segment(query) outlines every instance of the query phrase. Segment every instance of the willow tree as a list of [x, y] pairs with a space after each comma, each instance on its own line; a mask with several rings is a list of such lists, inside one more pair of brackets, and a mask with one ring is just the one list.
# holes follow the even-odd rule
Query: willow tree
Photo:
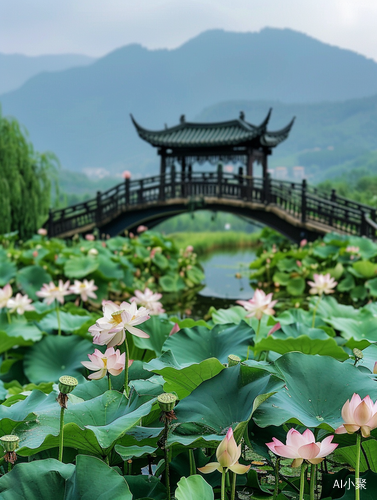
[[0, 234], [8, 233], [12, 231], [17, 231], [21, 240], [31, 236], [46, 219], [50, 203], [51, 181], [58, 165], [56, 157], [50, 153], [42, 154], [35, 152], [32, 145], [16, 120], [3, 117], [0, 109]]

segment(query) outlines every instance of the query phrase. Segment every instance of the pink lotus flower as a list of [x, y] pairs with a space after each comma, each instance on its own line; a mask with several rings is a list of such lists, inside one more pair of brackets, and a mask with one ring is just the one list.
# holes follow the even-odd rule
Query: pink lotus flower
[[296, 260], [296, 264], [298, 267], [302, 267], [302, 262], [298, 260]]
[[[90, 370], [95, 371], [95, 373], [89, 375], [88, 378], [91, 379], [100, 379], [104, 377], [108, 371], [111, 375], [115, 376], [119, 375], [124, 369], [125, 365], [125, 353], [121, 354], [119, 350], [115, 351], [113, 347], [111, 347], [106, 350], [107, 351], [103, 354], [96, 348], [93, 354], [88, 354], [90, 361], [81, 362], [84, 366]], [[129, 366], [133, 363], [131, 362], [133, 361], [129, 362]]]
[[131, 172], [127, 170], [125, 170], [124, 172], [123, 170], [122, 177], [125, 179], [130, 179], [131, 177]]
[[263, 314], [272, 315], [276, 312], [272, 309], [277, 302], [277, 300], [273, 301], [272, 298], [273, 294], [271, 293], [267, 295], [265, 294], [264, 290], [256, 289], [253, 298], [247, 301], [241, 300], [237, 300], [236, 302], [244, 307], [247, 311], [251, 311], [245, 317], [251, 317], [255, 316], [257, 320], [261, 320]]
[[22, 294], [18, 292], [15, 298], [10, 298], [7, 303], [7, 307], [10, 311], [10, 313], [17, 311], [17, 314], [22, 315], [26, 311], [31, 311], [35, 310], [35, 307], [31, 305], [32, 301], [27, 295], [22, 296]]
[[194, 251], [194, 247], [192, 245], [188, 245], [185, 250], [186, 253], [192, 253]]
[[86, 302], [89, 298], [93, 298], [93, 299], [97, 298], [97, 295], [93, 292], [99, 288], [94, 284], [94, 280], [90, 280], [84, 279], [83, 282], [79, 281], [80, 280], [75, 280], [73, 285], [70, 286], [69, 290], [73, 293], [81, 296], [82, 301]]
[[144, 225], [139, 225], [136, 230], [139, 234], [148, 230], [148, 227]]
[[307, 239], [302, 239], [300, 242], [300, 246], [301, 248], [307, 245], [308, 242]]
[[232, 428], [229, 429], [225, 437], [217, 448], [216, 455], [218, 462], [209, 463], [205, 466], [197, 469], [203, 473], [210, 473], [216, 470], [221, 471], [229, 469], [238, 474], [244, 474], [250, 469], [251, 465], [248, 466], [240, 464], [238, 461], [241, 454], [241, 445], [237, 446], [233, 434]]
[[287, 458], [293, 458], [292, 467], [298, 467], [305, 460], [313, 464], [318, 464], [328, 455], [334, 451], [338, 444], [332, 443], [333, 435], [327, 437], [321, 442], [315, 442], [315, 435], [308, 429], [302, 434], [293, 428], [288, 431], [287, 435], [286, 444], [273, 437], [273, 441], [266, 444], [271, 451], [277, 455]]
[[180, 329], [179, 325], [176, 323], [175, 323], [169, 334], [169, 336], [171, 336], [179, 331]]
[[66, 281], [63, 285], [63, 280], [59, 280], [59, 283], [57, 287], [52, 281], [48, 284], [44, 284], [41, 290], [35, 293], [37, 296], [43, 298], [45, 303], [48, 305], [52, 303], [55, 299], [62, 304], [64, 303], [64, 296], [69, 295], [70, 291], [68, 290], [70, 285], [70, 281]]
[[347, 433], [351, 434], [358, 431], [360, 429], [363, 437], [369, 437], [371, 431], [377, 427], [377, 400], [374, 404], [369, 395], [362, 400], [358, 394], [354, 393], [351, 400], [347, 400], [342, 409], [341, 415], [344, 421], [344, 424], [337, 428], [335, 432], [337, 434]]
[[47, 230], [45, 228], [42, 228], [38, 229], [37, 233], [42, 236], [46, 236], [47, 234]]
[[100, 345], [107, 345], [111, 347], [122, 344], [125, 339], [125, 329], [133, 335], [144, 338], [149, 338], [149, 335], [134, 326], [144, 322], [150, 318], [146, 309], [142, 307], [138, 310], [135, 303], [122, 302], [119, 307], [111, 301], [103, 301], [103, 317], [97, 320], [96, 324], [89, 328], [89, 332], [93, 335], [93, 342]]
[[95, 240], [95, 236], [92, 234], [86, 234], [85, 237], [86, 240], [89, 241], [93, 241]]
[[38, 252], [36, 249], [32, 254], [34, 258], [38, 257]]
[[10, 284], [6, 284], [2, 290], [0, 287], [0, 309], [6, 307], [9, 299], [11, 298], [13, 293], [12, 288]]
[[336, 287], [337, 283], [331, 276], [330, 273], [324, 274], [326, 275], [320, 274], [314, 274], [313, 279], [314, 277], [314, 282], [308, 280], [308, 284], [312, 287], [309, 291], [310, 294], [317, 295], [322, 295], [323, 293], [327, 294], [334, 293], [332, 289]]
[[144, 306], [148, 311], [149, 314], [154, 315], [160, 314], [166, 311], [162, 308], [162, 304], [158, 301], [162, 297], [162, 293], [153, 293], [148, 287], [142, 293], [139, 289], [134, 291], [135, 296], [130, 299], [130, 302], [134, 302], [138, 305]]
[[353, 254], [358, 254], [360, 250], [359, 247], [355, 246], [349, 246], [346, 248], [346, 252]]

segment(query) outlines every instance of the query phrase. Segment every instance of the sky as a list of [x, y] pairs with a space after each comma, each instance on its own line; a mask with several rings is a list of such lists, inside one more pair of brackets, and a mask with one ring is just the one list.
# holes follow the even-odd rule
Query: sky
[[139, 43], [151, 49], [177, 47], [189, 39], [208, 29], [221, 29], [240, 32], [257, 31], [265, 27], [289, 28], [305, 33], [326, 43], [353, 50], [377, 61], [377, 0], [31, 0], [0, 0], [0, 53], [18, 53], [30, 55], [77, 53], [98, 57], [106, 54], [117, 48], [132, 43]]

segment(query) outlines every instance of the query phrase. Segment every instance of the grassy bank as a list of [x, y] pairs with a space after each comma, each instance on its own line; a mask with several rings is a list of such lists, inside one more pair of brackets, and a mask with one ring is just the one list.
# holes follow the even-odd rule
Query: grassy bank
[[247, 233], [232, 231], [218, 231], [214, 232], [203, 232], [199, 233], [191, 232], [179, 232], [168, 235], [173, 238], [176, 244], [181, 248], [185, 248], [189, 245], [193, 246], [195, 251], [198, 255], [202, 255], [208, 252], [218, 249], [249, 248], [256, 248], [259, 244], [260, 232]]

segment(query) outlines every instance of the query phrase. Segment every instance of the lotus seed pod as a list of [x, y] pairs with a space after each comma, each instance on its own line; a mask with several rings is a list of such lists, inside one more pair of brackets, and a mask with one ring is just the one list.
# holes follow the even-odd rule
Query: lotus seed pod
[[363, 359], [363, 355], [362, 351], [356, 348], [354, 348], [353, 351], [353, 353], [356, 359], [358, 360]]
[[175, 406], [177, 399], [177, 398], [174, 394], [170, 393], [164, 393], [160, 395], [159, 395], [157, 399], [158, 402], [161, 410], [165, 412], [169, 412], [173, 410]]
[[241, 358], [239, 356], [231, 354], [231, 355], [228, 356], [228, 367], [234, 366], [240, 363], [241, 362]]
[[76, 378], [69, 376], [63, 376], [59, 378], [59, 391], [63, 394], [68, 394], [73, 391], [78, 384], [78, 382]]
[[19, 442], [19, 437], [15, 435], [5, 435], [0, 438], [1, 443], [6, 453], [7, 452], [13, 452], [18, 448]]

